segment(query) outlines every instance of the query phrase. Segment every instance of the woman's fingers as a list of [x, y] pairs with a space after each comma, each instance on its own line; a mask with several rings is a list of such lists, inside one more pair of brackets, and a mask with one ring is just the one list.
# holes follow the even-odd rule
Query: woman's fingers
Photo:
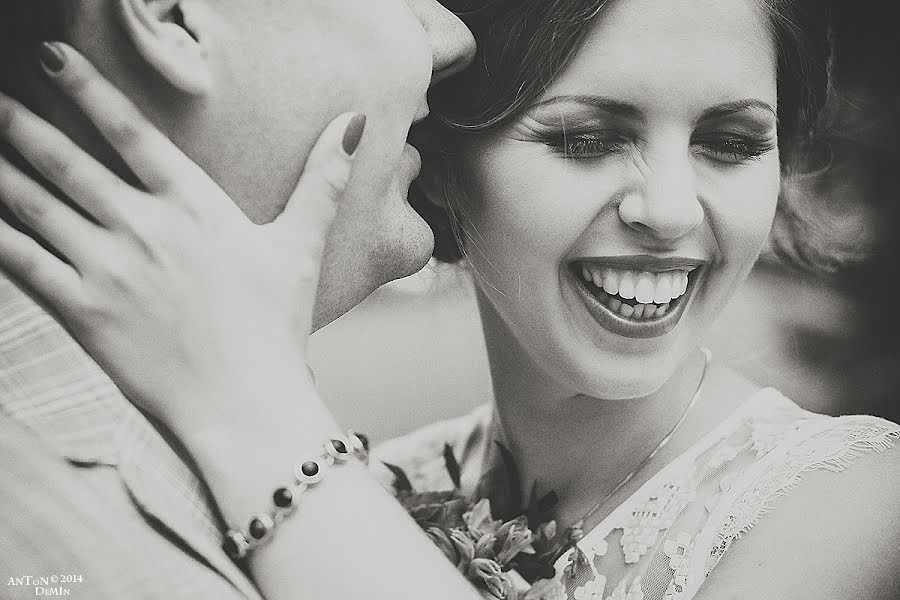
[[0, 200], [18, 217], [21, 222], [48, 242], [74, 264], [79, 265], [96, 258], [98, 254], [97, 247], [101, 237], [107, 234], [104, 230], [60, 200], [0, 155]]
[[0, 135], [27, 161], [43, 176], [102, 224], [112, 225], [118, 222], [117, 213], [122, 210], [122, 197], [132, 189], [117, 176], [84, 151], [53, 126], [34, 114], [20, 103], [0, 93]]
[[0, 268], [39, 297], [49, 302], [52, 308], [61, 314], [78, 309], [79, 303], [82, 293], [82, 280], [77, 271], [44, 248], [28, 235], [17, 230], [4, 221], [0, 220]]
[[40, 52], [42, 65], [49, 78], [76, 103], [150, 192], [162, 192], [171, 190], [183, 182], [195, 179], [202, 170], [152, 124], [129, 99], [106, 79], [89, 61], [73, 48], [60, 42], [43, 43]]
[[283, 212], [270, 226], [277, 229], [295, 244], [299, 243], [301, 251], [318, 260], [322, 252], [329, 227], [336, 211], [336, 204], [344, 193], [350, 179], [354, 155], [364, 132], [366, 119], [365, 115], [351, 112], [340, 115], [327, 126], [310, 153], [296, 187]]

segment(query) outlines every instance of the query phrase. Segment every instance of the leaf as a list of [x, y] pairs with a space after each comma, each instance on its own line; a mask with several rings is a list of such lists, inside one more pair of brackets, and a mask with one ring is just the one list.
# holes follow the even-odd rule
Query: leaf
[[538, 580], [543, 579], [550, 579], [554, 578], [556, 573], [554, 565], [529, 554], [519, 554], [510, 565], [513, 568], [529, 583], [533, 583]]
[[468, 530], [476, 540], [486, 534], [494, 534], [504, 522], [493, 519], [491, 504], [489, 499], [480, 499], [463, 517]]
[[[503, 464], [507, 483], [506, 498], [507, 502], [503, 502], [503, 497], [501, 496], [491, 503], [498, 514], [496, 516], [505, 521], [509, 520], [522, 513], [521, 500], [521, 479], [513, 457], [510, 451], [500, 442], [495, 440], [495, 443], [499, 451]], [[493, 492], [502, 493], [499, 489]]]
[[551, 490], [540, 499], [537, 504], [537, 510], [540, 516], [546, 515], [558, 503], [559, 499], [555, 491]]
[[454, 485], [455, 489], [460, 489], [461, 485], [461, 468], [454, 455], [453, 450], [450, 444], [445, 443], [444, 448], [443, 455], [446, 469]]
[[398, 499], [407, 511], [424, 530], [431, 526], [436, 526], [446, 530], [466, 525], [462, 516], [468, 509], [468, 504], [464, 498], [460, 497], [453, 491], [438, 493], [425, 493], [415, 494], [405, 493], [398, 495]]
[[413, 490], [411, 482], [403, 469], [395, 465], [382, 461], [386, 468], [390, 470], [394, 476], [393, 486], [396, 492], [400, 493], [405, 492], [412, 492]]
[[535, 529], [541, 524], [548, 521], [552, 518], [549, 514], [550, 510], [558, 503], [558, 496], [552, 490], [540, 498], [537, 497], [537, 482], [535, 481], [532, 487], [529, 498], [529, 502], [526, 514], [530, 526]]

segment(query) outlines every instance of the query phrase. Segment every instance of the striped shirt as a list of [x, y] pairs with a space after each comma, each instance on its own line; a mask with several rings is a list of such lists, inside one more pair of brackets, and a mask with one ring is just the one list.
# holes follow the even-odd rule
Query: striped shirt
[[132, 598], [164, 598], [168, 600], [210, 598], [225, 600], [261, 597], [252, 582], [221, 550], [223, 524], [205, 484], [160, 432], [128, 401], [104, 372], [57, 322], [5, 277], [0, 276], [0, 547], [0, 599], [32, 598], [67, 591], [69, 597], [94, 600]]

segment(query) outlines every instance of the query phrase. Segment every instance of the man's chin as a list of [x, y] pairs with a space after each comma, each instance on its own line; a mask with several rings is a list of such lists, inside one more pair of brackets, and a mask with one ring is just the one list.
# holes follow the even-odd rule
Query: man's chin
[[377, 266], [371, 266], [365, 269], [331, 270], [323, 271], [317, 292], [312, 322], [312, 331], [315, 332], [341, 317], [361, 303], [370, 295], [383, 285], [415, 274], [422, 270], [430, 261], [434, 246], [434, 238], [431, 230], [417, 215], [418, 224], [399, 239], [394, 251]]
[[371, 294], [377, 288], [346, 288], [346, 282], [342, 282], [338, 289], [326, 283], [320, 283], [313, 313], [312, 326], [312, 334], [333, 322], [357, 306]]

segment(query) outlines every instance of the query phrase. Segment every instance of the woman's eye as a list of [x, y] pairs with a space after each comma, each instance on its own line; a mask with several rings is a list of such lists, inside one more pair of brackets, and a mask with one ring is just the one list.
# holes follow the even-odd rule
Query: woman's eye
[[545, 141], [548, 146], [568, 157], [577, 158], [597, 158], [618, 152], [626, 146], [627, 141], [619, 135], [611, 134], [588, 134], [566, 133]]
[[775, 143], [770, 140], [756, 139], [740, 136], [727, 135], [729, 136], [712, 136], [693, 140], [692, 145], [698, 147], [698, 153], [719, 162], [730, 164], [736, 164], [758, 159], [763, 155], [774, 149]]

